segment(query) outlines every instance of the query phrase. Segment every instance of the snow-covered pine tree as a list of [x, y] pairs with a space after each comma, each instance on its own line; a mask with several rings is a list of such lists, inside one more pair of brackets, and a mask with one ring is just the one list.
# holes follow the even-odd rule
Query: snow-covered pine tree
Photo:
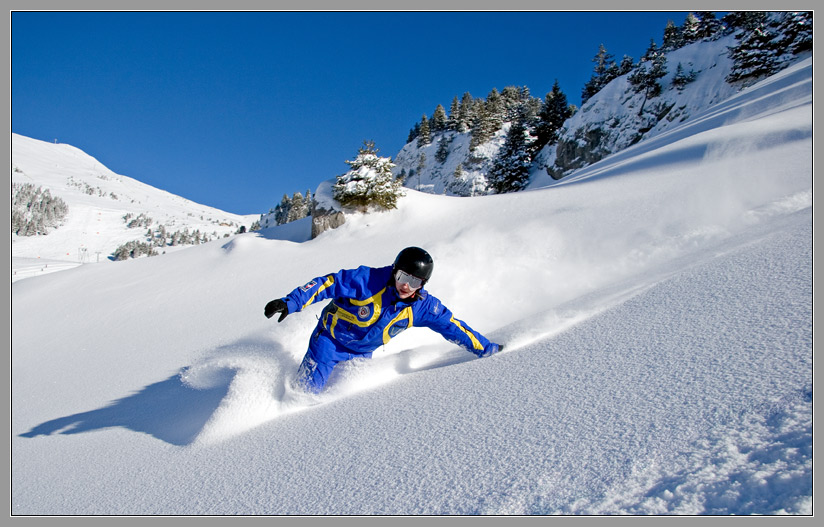
[[145, 255], [152, 256], [157, 255], [157, 252], [151, 244], [139, 241], [131, 241], [120, 246], [113, 252], [113, 259], [116, 261], [126, 260], [130, 258], [138, 258]]
[[291, 206], [287, 215], [286, 222], [292, 222], [306, 217], [309, 215], [310, 211], [309, 203], [299, 191], [292, 195]]
[[691, 70], [688, 72], [684, 71], [683, 65], [679, 62], [672, 80], [672, 84], [679, 90], [682, 90], [686, 85], [695, 80], [696, 76], [695, 72]]
[[777, 26], [778, 30], [783, 37], [780, 42], [782, 49], [789, 53], [796, 54], [806, 51], [811, 51], [813, 44], [813, 29], [812, 12], [790, 12], [782, 14], [777, 22]]
[[569, 105], [566, 96], [561, 90], [558, 80], [556, 79], [550, 92], [546, 94], [544, 103], [539, 114], [539, 120], [535, 129], [536, 139], [532, 146], [531, 153], [532, 157], [545, 146], [556, 142], [558, 137], [558, 132], [565, 121], [572, 116], [572, 110]]
[[488, 95], [485, 102], [491, 135], [501, 128], [505, 119], [506, 109], [503, 97], [501, 95], [496, 88], [493, 88]]
[[476, 104], [473, 121], [470, 130], [471, 135], [469, 144], [470, 150], [473, 150], [490, 139], [494, 133], [492, 130], [491, 119], [488, 110], [484, 104]]
[[685, 44], [689, 44], [701, 40], [702, 37], [701, 32], [701, 23], [694, 13], [690, 12], [686, 17], [681, 29], [682, 36]]
[[474, 117], [471, 128], [470, 150], [473, 150], [493, 137], [496, 132], [502, 127], [505, 110], [502, 98], [496, 88], [493, 88], [485, 101], [479, 100], [475, 100], [475, 106]]
[[434, 112], [429, 124], [431, 133], [437, 133], [445, 131], [447, 128], [447, 116], [444, 107], [440, 104], [438, 104]]
[[421, 118], [420, 124], [419, 133], [417, 137], [417, 145], [419, 148], [427, 145], [431, 143], [431, 130], [428, 118], [425, 113]]
[[490, 187], [497, 193], [513, 192], [524, 189], [529, 180], [529, 168], [531, 164], [530, 147], [530, 137], [524, 122], [524, 116], [520, 115], [513, 121], [507, 133], [505, 141], [492, 163], [492, 166], [487, 176]]
[[450, 108], [450, 112], [447, 121], [447, 129], [454, 131], [458, 131], [459, 123], [460, 104], [457, 96], [454, 96]]
[[527, 100], [522, 97], [522, 91], [520, 88], [513, 86], [506, 86], [501, 92], [502, 109], [503, 121], [511, 121], [516, 118], [520, 110], [522, 103]]
[[685, 43], [683, 34], [681, 28], [676, 25], [672, 20], [669, 20], [664, 30], [662, 45], [662, 49], [668, 51], [672, 51], [683, 47]]
[[634, 71], [628, 78], [630, 84], [636, 93], [644, 93], [644, 100], [639, 111], [639, 115], [642, 114], [646, 101], [657, 96], [661, 93], [662, 88], [658, 80], [666, 75], [666, 55], [662, 51], [658, 49], [654, 39], [651, 39], [649, 47]]
[[766, 12], [758, 11], [734, 11], [725, 15], [722, 19], [723, 22], [729, 29], [734, 30], [740, 29], [748, 32], [756, 29], [759, 25], [767, 23], [768, 16]]
[[526, 125], [528, 129], [533, 130], [538, 124], [540, 112], [543, 106], [543, 102], [540, 98], [531, 96], [529, 88], [524, 85], [521, 89], [521, 103], [518, 111], [523, 113]]
[[287, 194], [284, 194], [280, 203], [275, 207], [274, 212], [275, 221], [276, 225], [281, 225], [286, 223], [290, 207], [291, 209], [291, 201]]
[[403, 189], [400, 181], [395, 179], [391, 171], [394, 165], [389, 158], [378, 157], [374, 141], [364, 141], [364, 146], [360, 148], [354, 161], [345, 161], [350, 166], [350, 170], [344, 174], [337, 177], [337, 181], [333, 186], [333, 196], [341, 205], [366, 212], [373, 208], [379, 210], [394, 209], [397, 205], [397, 199], [403, 195]]
[[695, 13], [698, 19], [697, 36], [701, 39], [712, 39], [716, 37], [723, 28], [722, 23], [716, 17], [715, 12], [709, 12], [699, 11]]
[[450, 151], [450, 147], [452, 140], [447, 138], [446, 136], [442, 136], [439, 140], [437, 150], [435, 156], [435, 160], [439, 163], [444, 163], [448, 156]]
[[618, 68], [618, 74], [619, 76], [627, 74], [631, 72], [634, 67], [634, 61], [632, 57], [628, 55], [624, 55]]
[[469, 131], [475, 118], [475, 99], [469, 92], [465, 92], [461, 99], [456, 126], [456, 131], [460, 133], [465, 133]]
[[727, 78], [728, 82], [733, 82], [748, 79], [755, 80], [774, 73], [780, 69], [788, 56], [812, 50], [812, 12], [781, 12], [760, 15], [756, 14], [734, 17], [732, 22], [742, 29], [736, 35], [738, 43], [730, 49], [730, 56], [733, 60], [733, 67]]
[[11, 228], [12, 233], [22, 236], [47, 235], [50, 228], [56, 228], [68, 214], [68, 206], [60, 197], [52, 196], [49, 190], [29, 184], [12, 183], [12, 201]]
[[780, 52], [777, 44], [778, 36], [768, 24], [760, 23], [752, 30], [738, 36], [738, 44], [730, 49], [729, 56], [733, 61], [733, 65], [726, 79], [729, 82], [735, 82], [747, 79], [758, 79], [775, 73], [779, 68], [777, 56]]

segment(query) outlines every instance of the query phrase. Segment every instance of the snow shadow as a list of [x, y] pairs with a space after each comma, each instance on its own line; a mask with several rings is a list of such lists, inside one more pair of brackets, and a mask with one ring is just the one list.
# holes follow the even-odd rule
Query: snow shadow
[[183, 446], [192, 443], [227, 393], [230, 379], [202, 390], [186, 386], [177, 374], [162, 381], [149, 385], [132, 395], [117, 400], [102, 408], [58, 418], [39, 424], [19, 437], [32, 438], [43, 435], [63, 434], [67, 435], [83, 433], [117, 427], [148, 434], [172, 445]]
[[297, 366], [280, 343], [250, 338], [217, 348], [198, 361], [165, 380], [147, 386], [131, 395], [114, 401], [102, 408], [70, 415], [45, 422], [20, 435], [26, 438], [58, 434], [70, 435], [117, 427], [148, 434], [167, 443], [178, 446], [188, 446], [198, 442], [212, 442], [236, 435], [274, 418], [283, 413], [306, 406], [300, 395], [291, 393], [285, 373], [295, 371]]
[[255, 236], [270, 240], [274, 240], [287, 241], [297, 243], [302, 243], [311, 240], [312, 217], [306, 217], [301, 219], [284, 224], [272, 227], [264, 228], [254, 233]]

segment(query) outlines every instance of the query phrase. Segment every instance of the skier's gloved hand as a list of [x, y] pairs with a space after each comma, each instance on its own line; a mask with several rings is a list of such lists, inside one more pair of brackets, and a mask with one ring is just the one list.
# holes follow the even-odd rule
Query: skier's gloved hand
[[486, 357], [492, 355], [501, 351], [504, 349], [504, 345], [495, 343], [490, 343], [482, 352], [477, 355], [480, 357]]
[[281, 322], [289, 313], [288, 307], [286, 303], [281, 299], [275, 299], [266, 304], [264, 311], [264, 315], [268, 318], [270, 318], [277, 313], [281, 313], [281, 314], [277, 322]]

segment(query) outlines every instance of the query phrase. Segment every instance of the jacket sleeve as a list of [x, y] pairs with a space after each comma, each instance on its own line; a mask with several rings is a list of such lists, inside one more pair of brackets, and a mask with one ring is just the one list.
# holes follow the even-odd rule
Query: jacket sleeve
[[339, 271], [335, 273], [314, 278], [302, 286], [295, 289], [283, 298], [289, 309], [289, 313], [294, 313], [300, 311], [313, 304], [330, 298], [341, 297], [359, 298], [366, 287], [370, 272], [370, 268], [363, 266], [356, 269]]
[[416, 325], [427, 327], [439, 333], [447, 340], [461, 346], [470, 352], [480, 357], [484, 357], [498, 351], [498, 345], [491, 342], [480, 333], [476, 331], [463, 321], [454, 317], [453, 313], [436, 298], [430, 295], [424, 302], [424, 313], [415, 321]]

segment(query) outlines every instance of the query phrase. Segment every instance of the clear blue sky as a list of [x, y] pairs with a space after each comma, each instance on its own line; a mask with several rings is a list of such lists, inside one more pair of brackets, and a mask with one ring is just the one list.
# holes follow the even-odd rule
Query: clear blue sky
[[572, 104], [579, 105], [582, 87], [592, 74], [593, 59], [601, 42], [618, 61], [627, 53], [637, 61], [653, 38], [659, 46], [668, 19], [681, 26], [688, 13], [684, 12], [99, 12], [13, 12], [11, 29], [12, 132], [38, 139], [72, 144], [93, 156], [112, 170], [200, 203], [238, 214], [262, 214], [279, 203], [283, 195], [312, 190], [322, 181], [345, 172], [364, 140], [374, 140], [382, 155], [395, 158], [415, 123], [441, 103], [448, 110], [453, 97], [467, 92], [484, 99], [493, 87], [527, 86], [533, 96], [544, 98], [556, 79]]

